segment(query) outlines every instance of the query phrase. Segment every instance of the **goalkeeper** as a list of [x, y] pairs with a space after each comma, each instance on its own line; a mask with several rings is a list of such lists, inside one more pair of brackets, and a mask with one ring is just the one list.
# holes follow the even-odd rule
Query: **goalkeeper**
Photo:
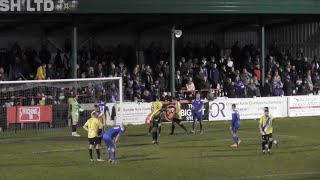
[[152, 136], [153, 140], [152, 144], [158, 144], [158, 132], [160, 135], [161, 129], [161, 119], [163, 105], [160, 101], [160, 97], [158, 95], [156, 98], [156, 101], [152, 103], [152, 113], [149, 118], [150, 118], [150, 127], [152, 127]]
[[77, 133], [77, 126], [79, 119], [79, 111], [81, 111], [82, 113], [83, 110], [79, 104], [77, 100], [78, 98], [77, 94], [76, 96], [75, 94], [71, 101], [71, 112], [72, 128], [72, 136], [79, 137], [81, 136]]

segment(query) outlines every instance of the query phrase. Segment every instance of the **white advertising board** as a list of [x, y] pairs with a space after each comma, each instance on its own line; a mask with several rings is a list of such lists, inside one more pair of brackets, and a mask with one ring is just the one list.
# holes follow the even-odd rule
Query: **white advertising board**
[[231, 105], [236, 104], [238, 111], [239, 109], [241, 119], [255, 119], [259, 118], [263, 115], [263, 111], [264, 107], [268, 107], [271, 115], [274, 117], [287, 117], [287, 97], [266, 97], [260, 98], [235, 98], [217, 99], [209, 103], [209, 120], [212, 121], [227, 120], [231, 120], [231, 116], [232, 112]]
[[316, 116], [320, 115], [320, 97], [319, 95], [317, 96], [294, 96], [288, 97], [288, 116], [291, 117], [311, 116]]
[[144, 124], [145, 122], [146, 117], [151, 113], [151, 109], [152, 103], [123, 103], [122, 114], [123, 115], [118, 118], [122, 117], [122, 122], [124, 125], [131, 124], [136, 125], [140, 124]]

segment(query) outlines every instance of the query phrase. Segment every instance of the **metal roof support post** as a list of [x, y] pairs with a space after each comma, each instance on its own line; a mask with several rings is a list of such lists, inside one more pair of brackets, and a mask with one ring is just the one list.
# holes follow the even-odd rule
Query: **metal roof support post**
[[261, 37], [260, 35], [261, 39], [261, 66], [260, 70], [261, 68], [260, 74], [261, 72], [261, 83], [262, 87], [264, 87], [265, 81], [265, 26], [263, 23], [261, 26]]
[[72, 59], [72, 63], [71, 67], [72, 71], [72, 78], [75, 79], [77, 78], [77, 40], [78, 42], [77, 35], [77, 25], [75, 19], [75, 17], [73, 17], [72, 38], [72, 56], [71, 54]]
[[171, 69], [170, 74], [170, 84], [171, 92], [171, 96], [173, 97], [177, 96], [175, 94], [175, 32], [174, 34], [175, 29], [174, 26], [171, 32], [171, 39], [172, 43], [171, 48], [171, 56], [170, 71]]

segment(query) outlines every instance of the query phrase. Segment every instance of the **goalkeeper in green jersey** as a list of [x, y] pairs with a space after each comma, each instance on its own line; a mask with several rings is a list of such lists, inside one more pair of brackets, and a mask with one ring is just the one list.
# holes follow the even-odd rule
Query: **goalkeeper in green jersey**
[[82, 112], [83, 110], [79, 104], [77, 100], [78, 98], [78, 97], [76, 94], [72, 99], [70, 103], [71, 107], [71, 112], [72, 128], [72, 136], [79, 137], [81, 136], [77, 133], [77, 132], [76, 129], [77, 131], [77, 126], [79, 119], [79, 112]]

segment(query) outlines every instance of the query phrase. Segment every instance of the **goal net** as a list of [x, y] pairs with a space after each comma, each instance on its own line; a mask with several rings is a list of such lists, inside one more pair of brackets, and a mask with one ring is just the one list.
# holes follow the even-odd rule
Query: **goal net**
[[[80, 127], [90, 118], [92, 111], [96, 109], [95, 105], [101, 105], [105, 104], [104, 109], [106, 117], [106, 124], [113, 125], [121, 124], [121, 106], [123, 101], [122, 78], [118, 77], [112, 78], [99, 78], [77, 79], [45, 80], [17, 81], [0, 81], [0, 102], [1, 106], [0, 115], [0, 130], [4, 132], [9, 131], [21, 132], [22, 131], [41, 131], [46, 132], [59, 130], [69, 132], [72, 121], [73, 115], [78, 114], [78, 120], [77, 126]], [[76, 100], [80, 107], [75, 111], [72, 106]]]

